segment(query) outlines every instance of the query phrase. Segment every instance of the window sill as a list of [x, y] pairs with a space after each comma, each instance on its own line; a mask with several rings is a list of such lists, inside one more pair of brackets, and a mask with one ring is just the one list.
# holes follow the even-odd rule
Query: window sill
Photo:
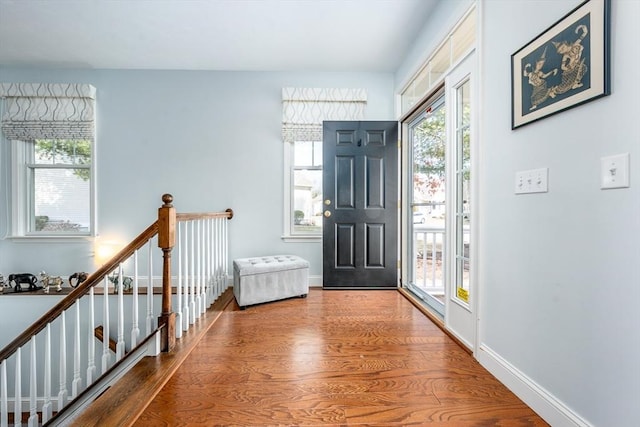
[[5, 239], [18, 243], [78, 243], [93, 242], [96, 236], [88, 235], [59, 235], [37, 236], [33, 236], [9, 236]]
[[322, 243], [322, 235], [286, 235], [281, 237], [285, 243]]

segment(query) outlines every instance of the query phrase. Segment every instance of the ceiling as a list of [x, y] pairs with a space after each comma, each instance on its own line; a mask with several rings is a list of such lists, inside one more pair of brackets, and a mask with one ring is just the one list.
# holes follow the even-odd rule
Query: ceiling
[[355, 71], [394, 72], [429, 14], [440, 0], [0, 0], [0, 66], [23, 67], [102, 69], [226, 70], [273, 71]]

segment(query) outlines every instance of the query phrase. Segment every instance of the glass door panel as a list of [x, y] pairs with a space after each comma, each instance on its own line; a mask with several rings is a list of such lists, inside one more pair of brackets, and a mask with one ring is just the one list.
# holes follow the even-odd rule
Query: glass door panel
[[470, 84], [468, 80], [456, 89], [455, 143], [456, 149], [456, 193], [455, 198], [456, 216], [455, 233], [456, 239], [455, 256], [456, 268], [454, 280], [455, 286], [455, 291], [452, 296], [467, 305], [469, 301], [469, 268], [470, 252], [469, 254], [471, 232], [470, 227], [471, 197], [470, 190], [471, 168], [470, 137]]
[[411, 237], [409, 280], [409, 288], [444, 317], [445, 279], [446, 264], [445, 251], [445, 226], [446, 210], [445, 166], [446, 128], [444, 98], [441, 96], [428, 106], [423, 113], [409, 125], [409, 136], [411, 144], [411, 211], [408, 219], [409, 231]]
[[448, 75], [445, 82], [449, 140], [450, 154], [447, 177], [449, 182], [447, 199], [449, 203], [450, 219], [447, 231], [450, 244], [450, 251], [448, 256], [451, 260], [447, 274], [449, 286], [446, 291], [445, 326], [470, 349], [474, 350], [476, 346], [477, 322], [475, 310], [477, 303], [475, 288], [474, 266], [478, 256], [476, 242], [472, 237], [477, 235], [474, 229], [475, 219], [471, 212], [477, 212], [472, 195], [477, 194], [474, 189], [475, 169], [472, 168], [474, 150], [477, 144], [473, 136], [473, 117], [472, 104], [473, 82], [472, 75], [475, 65], [475, 55], [471, 54]]

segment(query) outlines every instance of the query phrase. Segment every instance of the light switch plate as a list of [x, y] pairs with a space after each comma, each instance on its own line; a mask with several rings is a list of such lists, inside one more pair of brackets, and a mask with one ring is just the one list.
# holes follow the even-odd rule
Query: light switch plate
[[611, 156], [601, 158], [601, 189], [605, 189], [624, 188], [629, 187], [629, 153], [622, 154]]
[[515, 189], [515, 194], [541, 193], [548, 192], [548, 168], [540, 168], [536, 169], [516, 172]]

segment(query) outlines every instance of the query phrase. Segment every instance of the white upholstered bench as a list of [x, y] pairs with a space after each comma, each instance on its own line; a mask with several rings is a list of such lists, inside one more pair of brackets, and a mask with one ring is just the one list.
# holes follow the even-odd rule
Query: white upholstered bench
[[293, 297], [306, 297], [308, 293], [308, 275], [309, 263], [301, 257], [290, 255], [271, 256], [237, 259], [233, 261], [234, 271], [234, 284], [233, 289], [236, 300], [241, 309], [250, 305], [273, 301]]

